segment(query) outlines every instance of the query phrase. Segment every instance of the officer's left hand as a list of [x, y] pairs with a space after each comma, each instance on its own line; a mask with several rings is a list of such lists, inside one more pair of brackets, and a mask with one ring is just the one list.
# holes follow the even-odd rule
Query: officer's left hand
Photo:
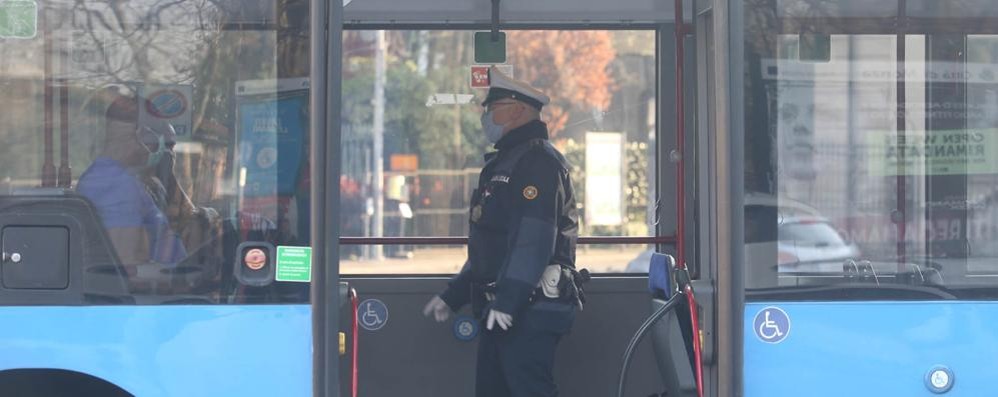
[[487, 319], [487, 329], [491, 331], [494, 327], [495, 324], [498, 324], [504, 331], [509, 329], [513, 325], [512, 321], [513, 319], [511, 315], [492, 309], [489, 312]]

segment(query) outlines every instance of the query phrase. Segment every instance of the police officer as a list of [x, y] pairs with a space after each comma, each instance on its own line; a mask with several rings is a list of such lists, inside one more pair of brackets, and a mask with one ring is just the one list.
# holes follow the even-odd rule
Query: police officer
[[576, 306], [580, 304], [575, 259], [578, 220], [575, 197], [566, 160], [549, 142], [546, 124], [539, 120], [540, 110], [550, 101], [547, 96], [526, 84], [512, 79], [493, 67], [490, 71], [490, 90], [482, 105], [486, 110], [481, 119], [484, 132], [498, 151], [486, 154], [486, 162], [471, 200], [468, 260], [443, 293], [431, 299], [423, 313], [442, 322], [466, 304], [471, 303], [474, 314], [486, 324], [479, 343], [476, 377], [476, 396], [555, 396], [559, 393], [552, 377], [556, 344], [569, 330], [574, 319]]

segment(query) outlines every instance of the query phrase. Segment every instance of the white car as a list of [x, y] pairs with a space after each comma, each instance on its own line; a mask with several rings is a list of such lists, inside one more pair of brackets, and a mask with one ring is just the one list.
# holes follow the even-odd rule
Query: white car
[[[857, 259], [861, 256], [858, 247], [843, 236], [827, 218], [822, 217], [818, 211], [800, 202], [784, 199], [779, 200], [772, 195], [748, 194], [745, 198], [745, 260], [749, 270], [746, 274], [746, 285], [753, 288], [790, 284], [795, 284], [798, 276], [829, 274], [841, 274], [843, 263], [850, 259]], [[630, 274], [647, 272], [652, 250], [647, 250], [629, 263], [626, 270]]]

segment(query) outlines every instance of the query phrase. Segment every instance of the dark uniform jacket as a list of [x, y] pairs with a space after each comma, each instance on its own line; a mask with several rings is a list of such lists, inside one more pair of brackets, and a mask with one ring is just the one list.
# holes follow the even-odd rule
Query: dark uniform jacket
[[[477, 317], [482, 317], [490, 308], [512, 315], [516, 325], [525, 324], [556, 332], [567, 332], [574, 318], [575, 303], [573, 299], [549, 299], [535, 289], [547, 265], [557, 264], [574, 269], [578, 219], [575, 197], [566, 160], [549, 142], [546, 123], [534, 121], [507, 133], [495, 146], [498, 151], [486, 154], [486, 162], [471, 200], [468, 260], [440, 297], [455, 311], [470, 302]], [[485, 300], [485, 290], [496, 294], [493, 301]]]

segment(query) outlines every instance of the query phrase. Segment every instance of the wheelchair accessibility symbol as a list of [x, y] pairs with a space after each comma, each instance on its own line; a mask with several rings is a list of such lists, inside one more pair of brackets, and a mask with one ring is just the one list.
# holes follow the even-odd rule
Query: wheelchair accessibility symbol
[[472, 317], [462, 315], [457, 317], [454, 322], [453, 329], [455, 337], [459, 340], [464, 341], [469, 341], [474, 339], [478, 333], [478, 325]]
[[366, 299], [358, 307], [357, 317], [360, 326], [366, 330], [371, 331], [376, 331], [384, 327], [388, 320], [388, 310], [385, 304], [381, 301], [377, 299]]
[[772, 343], [780, 343], [789, 335], [791, 324], [789, 317], [782, 309], [775, 307], [766, 307], [757, 314], [753, 322], [753, 328], [756, 334], [763, 342]]

